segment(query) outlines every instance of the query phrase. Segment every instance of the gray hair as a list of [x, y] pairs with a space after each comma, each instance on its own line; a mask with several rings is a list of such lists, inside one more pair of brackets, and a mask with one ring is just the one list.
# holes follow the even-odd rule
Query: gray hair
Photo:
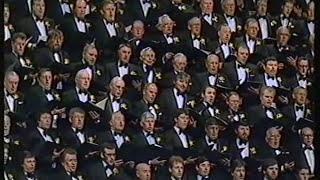
[[147, 111], [142, 114], [140, 120], [141, 118], [141, 122], [143, 122], [147, 120], [148, 118], [152, 118], [155, 119], [155, 117], [151, 112]]
[[156, 26], [158, 30], [162, 30], [163, 24], [166, 22], [171, 21], [169, 22], [174, 22], [170, 17], [169, 15], [165, 14], [163, 15], [158, 18], [158, 22]]
[[201, 24], [201, 19], [198, 17], [195, 17], [191, 18], [188, 22], [188, 26], [190, 26], [197, 22], [200, 22]]
[[114, 76], [116, 77], [113, 77], [109, 84], [110, 89], [117, 81], [123, 81], [124, 82], [122, 78], [118, 76]]

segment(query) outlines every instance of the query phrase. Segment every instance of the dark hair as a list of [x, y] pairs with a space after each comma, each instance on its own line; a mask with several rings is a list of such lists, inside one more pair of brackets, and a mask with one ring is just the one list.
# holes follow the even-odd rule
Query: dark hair
[[14, 42], [18, 39], [26, 40], [27, 38], [26, 34], [22, 32], [19, 32], [15, 33], [12, 35], [11, 42]]
[[179, 162], [183, 164], [184, 164], [184, 161], [182, 157], [178, 156], [171, 156], [168, 161], [169, 168], [172, 168], [173, 164]]
[[107, 149], [116, 149], [116, 145], [113, 143], [106, 142], [106, 143], [101, 144], [99, 149], [100, 153], [104, 153], [104, 150]]
[[275, 165], [276, 165], [279, 163], [275, 160], [277, 159], [271, 158], [267, 159], [265, 159], [262, 164], [262, 170], [266, 170], [268, 167]]
[[234, 159], [231, 163], [231, 165], [230, 169], [232, 173], [236, 168], [241, 167], [245, 167], [246, 165], [245, 161], [244, 161], [241, 159]]
[[61, 162], [64, 162], [65, 160], [66, 155], [68, 154], [73, 155], [77, 155], [77, 151], [75, 149], [71, 148], [66, 148], [62, 153], [60, 157]]
[[21, 153], [21, 157], [19, 159], [21, 160], [19, 161], [21, 165], [23, 164], [25, 159], [30, 158], [35, 158], [35, 155], [31, 152], [26, 150]]

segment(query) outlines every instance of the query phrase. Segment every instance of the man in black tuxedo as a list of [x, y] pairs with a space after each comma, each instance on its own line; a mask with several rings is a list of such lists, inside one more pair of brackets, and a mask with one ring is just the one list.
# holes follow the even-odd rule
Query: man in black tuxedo
[[182, 108], [186, 108], [188, 105], [188, 101], [190, 104], [190, 98], [187, 93], [188, 87], [189, 89], [190, 75], [188, 74], [183, 72], [179, 72], [176, 76], [174, 80], [174, 87], [163, 90], [159, 97], [158, 98], [157, 103], [158, 101], [160, 108], [161, 106], [161, 111], [163, 114], [163, 122], [162, 122], [165, 129], [168, 128], [172, 127], [174, 123], [174, 117], [173, 119], [176, 110]]
[[221, 16], [213, 12], [214, 10], [214, 6], [217, 6], [215, 5], [213, 0], [201, 0], [200, 3], [200, 7], [201, 13], [199, 16], [201, 17], [202, 33], [202, 34], [208, 38], [213, 41], [217, 39], [217, 31], [218, 27], [222, 20]]
[[135, 133], [132, 136], [132, 142], [136, 147], [143, 148], [154, 145], [159, 147], [161, 142], [160, 143], [161, 139], [158, 133], [158, 132], [155, 131], [155, 124], [156, 120], [153, 114], [152, 113], [147, 111], [148, 112], [144, 112], [141, 116], [140, 125], [141, 130], [139, 130]]
[[66, 51], [62, 50], [62, 46], [64, 42], [65, 37], [61, 31], [57, 29], [53, 29], [48, 32], [48, 38], [46, 46], [37, 49], [33, 52], [32, 61], [34, 65], [38, 68], [44, 68], [44, 67], [52, 69], [54, 74], [64, 74], [69, 73], [72, 69], [70, 66], [70, 59], [69, 55]]
[[159, 110], [161, 109], [159, 105], [155, 103], [158, 93], [158, 89], [155, 83], [146, 83], [142, 91], [142, 98], [138, 101], [137, 101], [132, 104], [132, 108], [130, 114], [132, 116], [132, 120], [138, 123], [141, 116], [144, 112], [148, 111], [153, 114], [156, 121], [156, 125], [157, 127], [161, 127], [161, 126], [160, 122], [163, 120], [159, 120], [162, 118], [162, 112]]
[[228, 25], [230, 28], [232, 33], [231, 37], [231, 41], [233, 41], [235, 37], [237, 37], [241, 36], [243, 30], [242, 27], [242, 20], [240, 17], [236, 16], [236, 4], [235, 0], [223, 0], [222, 2], [221, 0], [222, 13], [221, 22], [224, 23], [228, 24]]
[[238, 90], [239, 94], [243, 96], [245, 100], [248, 100], [248, 102], [243, 102], [246, 104], [250, 102], [247, 98], [250, 95], [248, 89], [248, 82], [254, 75], [257, 68], [254, 64], [252, 64], [249, 62], [247, 62], [249, 55], [249, 51], [248, 47], [244, 44], [241, 44], [238, 48], [237, 53], [237, 57], [235, 61], [224, 63], [224, 68], [223, 66], [222, 72], [224, 72], [231, 85], [231, 89]]
[[123, 95], [125, 87], [125, 83], [121, 77], [117, 76], [116, 76], [114, 77], [113, 77], [109, 85], [110, 93], [109, 91], [108, 96], [101, 101], [96, 104], [96, 105], [104, 111], [103, 115], [106, 119], [108, 122], [111, 118], [111, 116], [114, 112], [121, 111], [125, 113], [129, 112], [131, 106], [128, 100], [123, 97]]
[[182, 157], [178, 156], [171, 156], [168, 161], [168, 169], [169, 173], [167, 174], [159, 174], [156, 179], [163, 179], [178, 180], [182, 180], [184, 176], [185, 170], [185, 166], [184, 159]]
[[296, 143], [291, 149], [292, 154], [294, 157], [296, 164], [301, 165], [299, 166], [307, 167], [310, 173], [310, 177], [314, 177], [316, 174], [316, 168], [318, 167], [318, 163], [316, 161], [316, 150], [314, 144], [314, 130], [310, 127], [306, 126], [306, 127], [301, 128], [300, 140], [297, 140]]
[[78, 70], [83, 69], [87, 69], [90, 73], [92, 80], [90, 86], [90, 91], [97, 95], [102, 94], [99, 92], [103, 92], [107, 90], [106, 78], [106, 74], [105, 70], [104, 65], [99, 62], [101, 61], [98, 61], [98, 52], [94, 44], [86, 44], [84, 47], [82, 55], [82, 61], [79, 65], [77, 69]]
[[202, 99], [199, 103], [195, 105], [194, 110], [196, 112], [202, 117], [198, 119], [197, 120], [197, 127], [198, 127], [202, 130], [204, 127], [206, 123], [207, 118], [209, 117], [218, 116], [221, 114], [221, 110], [216, 106], [215, 101], [217, 92], [216, 88], [209, 85], [204, 87], [201, 93], [201, 97]]
[[110, 128], [106, 128], [102, 131], [98, 133], [97, 132], [96, 140], [98, 144], [102, 144], [106, 142], [110, 142], [114, 143], [117, 147], [117, 149], [119, 149], [123, 146], [128, 144], [132, 142], [131, 141], [129, 137], [125, 132], [125, 128], [126, 124], [124, 115], [119, 111], [112, 113], [111, 119], [109, 122], [109, 124]]
[[[92, 30], [93, 35], [96, 41], [97, 48], [100, 53], [102, 59], [106, 61], [102, 63], [107, 63], [109, 59], [114, 59], [116, 56], [115, 51], [119, 44], [122, 42], [125, 35], [125, 29], [123, 24], [119, 21], [118, 20], [116, 16], [116, 12], [117, 8], [115, 3], [112, 1], [103, 0], [101, 4], [100, 9], [99, 8], [100, 15], [94, 20]], [[100, 38], [103, 37], [105, 38]]]
[[285, 116], [287, 116], [289, 122], [288, 125], [287, 130], [292, 130], [292, 126], [302, 118], [308, 118], [308, 119], [312, 118], [312, 112], [310, 106], [306, 104], [307, 96], [307, 90], [302, 87], [299, 86], [294, 88], [292, 96], [294, 101], [281, 109]]
[[225, 153], [228, 151], [227, 142], [219, 137], [220, 130], [220, 126], [222, 126], [222, 124], [217, 118], [213, 117], [209, 117], [206, 121], [205, 128], [204, 127], [205, 133], [205, 135], [201, 136], [198, 140], [195, 145], [195, 150], [196, 148], [199, 153], [199, 154], [204, 155], [207, 153]]
[[212, 54], [208, 55], [205, 61], [206, 72], [195, 73], [193, 78], [192, 79], [193, 84], [191, 87], [190, 93], [195, 96], [200, 96], [201, 91], [206, 87], [209, 86], [215, 87], [219, 87], [224, 88], [222, 87], [228, 88], [230, 85], [228, 80], [224, 74], [221, 70], [223, 64], [224, 63], [220, 61], [221, 59], [216, 54]]
[[142, 75], [142, 85], [144, 85], [148, 83], [156, 83], [160, 81], [161, 79], [161, 73], [160, 69], [156, 68], [155, 67], [156, 59], [156, 55], [154, 51], [151, 47], [146, 47], [140, 51], [140, 58], [139, 56], [140, 62], [139, 71]]
[[114, 59], [117, 61], [108, 63], [105, 65], [106, 79], [106, 83], [109, 84], [112, 78], [113, 78], [116, 76], [122, 77], [126, 75], [131, 75], [133, 76], [138, 75], [138, 67], [135, 65], [129, 62], [131, 58], [132, 53], [132, 49], [130, 45], [131, 44], [123, 43], [125, 44], [120, 44], [117, 51], [118, 57], [118, 59]]
[[286, 120], [284, 115], [279, 110], [274, 102], [275, 94], [276, 96], [276, 91], [273, 87], [263, 86], [260, 90], [260, 105], [252, 106], [248, 108], [247, 112], [250, 123], [253, 124], [255, 137], [264, 137], [264, 134], [267, 128], [274, 125], [276, 123], [281, 123], [279, 124], [286, 127], [287, 120]]
[[257, 147], [258, 147], [254, 141], [254, 139], [250, 137], [251, 133], [250, 128], [250, 126], [246, 118], [235, 123], [234, 127], [235, 137], [233, 137], [229, 138], [229, 150], [233, 157], [236, 158], [242, 159], [249, 158], [253, 158], [257, 157]]
[[188, 179], [193, 180], [212, 180], [213, 178], [211, 173], [212, 169], [212, 165], [208, 158], [201, 156], [196, 161], [195, 166], [195, 170], [196, 171], [189, 173]]
[[9, 4], [5, 2], [3, 8], [4, 6], [3, 13], [3, 23], [4, 41], [4, 52], [10, 52], [11, 48], [11, 38], [15, 30], [12, 24], [12, 21], [10, 21], [10, 13]]
[[175, 113], [174, 120], [174, 126], [165, 132], [164, 131], [163, 138], [163, 144], [165, 149], [176, 151], [174, 150], [183, 149], [191, 149], [191, 148], [194, 144], [192, 138], [187, 131], [186, 131], [190, 121], [190, 115], [188, 110], [184, 109], [177, 109]]
[[21, 156], [19, 161], [19, 165], [23, 167], [21, 169], [17, 169], [15, 173], [13, 175], [14, 179], [24, 179], [33, 180], [41, 179], [45, 179], [49, 178], [43, 175], [45, 174], [40, 174], [42, 173], [37, 170], [36, 171], [37, 161], [34, 155], [29, 151], [23, 151], [22, 153], [21, 151]]
[[266, 179], [271, 180], [276, 180], [279, 176], [280, 172], [280, 168], [276, 159], [272, 158], [267, 158], [269, 159], [265, 159], [262, 164], [262, 172], [263, 172], [262, 176], [263, 177], [257, 178], [262, 180]]
[[45, 42], [47, 42], [48, 35], [48, 31], [52, 28], [53, 22], [53, 21], [46, 18], [45, 16], [45, 12], [46, 6], [44, 0], [32, 0], [31, 3], [32, 10], [32, 14], [23, 18], [20, 19], [17, 23], [16, 27], [17, 31], [22, 32], [23, 32], [29, 37], [31, 37], [31, 40], [27, 47], [43, 46]]
[[79, 62], [79, 60], [81, 60], [82, 55], [82, 51], [86, 43], [91, 42], [93, 38], [90, 31], [91, 24], [85, 19], [87, 3], [87, 1], [83, 0], [75, 0], [73, 6], [73, 13], [71, 14], [66, 14], [61, 25], [61, 29], [65, 36], [65, 41], [64, 48], [70, 55], [72, 63], [73, 62]]
[[38, 160], [39, 162], [39, 167], [42, 170], [46, 171], [51, 169], [52, 165], [56, 159], [60, 155], [63, 150], [59, 149], [59, 144], [60, 139], [58, 138], [56, 133], [55, 131], [51, 129], [52, 117], [52, 116], [49, 111], [45, 109], [42, 109], [37, 112], [35, 119], [37, 120], [37, 126], [31, 128], [24, 132], [26, 133], [24, 137], [25, 138], [26, 148], [32, 152]]
[[[39, 75], [37, 79], [38, 80], [38, 84], [30, 88], [25, 94], [25, 101], [26, 105], [25, 107], [26, 109], [29, 113], [31, 115], [36, 112], [40, 108], [46, 108], [50, 110], [51, 110], [52, 115], [60, 115], [60, 113], [53, 113], [60, 108], [58, 108], [60, 104], [61, 99], [60, 95], [52, 86], [53, 77], [51, 69], [43, 68], [39, 70]], [[33, 122], [29, 122], [31, 123], [30, 126]], [[37, 104], [37, 106], [34, 105]]]
[[111, 143], [102, 143], [99, 152], [99, 158], [93, 159], [92, 161], [85, 165], [85, 170], [88, 179], [91, 180], [100, 180], [111, 179], [115, 179], [120, 178], [118, 179], [128, 180], [128, 178], [124, 172], [121, 166], [124, 162], [120, 159], [117, 160], [117, 149], [116, 145], [115, 145]]
[[267, 11], [268, 1], [264, 0], [258, 0], [257, 3], [256, 10], [256, 14], [253, 16], [258, 22], [259, 27], [260, 31], [258, 33], [258, 37], [263, 40], [269, 38], [271, 38], [273, 34], [272, 35], [271, 22], [272, 18]]
[[74, 87], [71, 89], [67, 90], [62, 93], [61, 101], [61, 105], [64, 107], [70, 108], [76, 104], [83, 104], [96, 101], [95, 100], [94, 97], [88, 90], [90, 86], [91, 81], [91, 77], [90, 74], [87, 69], [82, 69], [78, 71], [75, 77], [75, 87]]
[[216, 41], [214, 41], [214, 53], [219, 56], [220, 60], [223, 62], [225, 62], [229, 56], [230, 55], [234, 55], [236, 52], [234, 46], [230, 40], [231, 40], [231, 30], [228, 24], [224, 23], [220, 25], [219, 24], [218, 33], [218, 40]]
[[174, 82], [171, 80], [174, 80], [179, 72], [186, 72], [188, 63], [187, 58], [184, 53], [178, 53], [174, 55], [172, 61], [172, 69], [171, 69], [167, 72], [164, 73], [161, 79], [158, 83], [158, 84], [161, 89], [170, 88], [174, 86]]
[[91, 132], [90, 133], [87, 125], [85, 128], [85, 111], [79, 107], [75, 107], [69, 110], [69, 118], [70, 126], [66, 127], [61, 127], [60, 134], [59, 132], [61, 139], [61, 144], [65, 147], [70, 147], [76, 150], [79, 154], [79, 158], [83, 158], [83, 156], [87, 155], [88, 152], [83, 152], [88, 150], [86, 149], [81, 149], [81, 145], [85, 144], [86, 143], [93, 143], [94, 139]]
[[78, 171], [79, 168], [78, 168], [77, 151], [71, 148], [66, 148], [61, 155], [61, 163], [62, 167], [56, 169], [56, 172], [48, 179], [55, 180], [53, 179], [69, 180], [67, 179], [75, 180], [79, 180], [84, 179], [84, 178], [81, 172]]
[[7, 52], [4, 56], [4, 67], [7, 72], [7, 70], [14, 71], [19, 75], [20, 79], [19, 89], [23, 90], [23, 91], [29, 88], [34, 82], [34, 74], [35, 72], [34, 67], [30, 59], [25, 56], [26, 47], [29, 40], [25, 34], [21, 32], [13, 34], [13, 35], [11, 39], [11, 52]]
[[[297, 71], [296, 72], [288, 81], [288, 86], [290, 86], [290, 88], [294, 88], [298, 86], [302, 87], [308, 90], [308, 91], [312, 91], [312, 87], [311, 89], [312, 83], [312, 75], [310, 72], [310, 63], [311, 63], [307, 58], [303, 57], [299, 57], [296, 61], [296, 67]], [[312, 95], [311, 93], [310, 95]], [[310, 96], [309, 98], [311, 98]]]
[[248, 18], [250, 19], [247, 19], [245, 24], [244, 27], [245, 32], [243, 36], [237, 37], [234, 42], [236, 47], [240, 45], [238, 44], [244, 44], [247, 46], [250, 55], [255, 54], [255, 57], [250, 59], [250, 63], [257, 64], [261, 59], [262, 58], [258, 56], [261, 54], [259, 53], [265, 50], [264, 49], [262, 45], [262, 40], [257, 37], [258, 36], [259, 28], [259, 24], [257, 20], [253, 18]]
[[226, 101], [227, 108], [226, 112], [227, 120], [229, 125], [233, 124], [234, 122], [241, 121], [241, 120], [246, 118], [247, 116], [247, 114], [243, 111], [241, 107], [242, 103], [242, 98], [237, 92], [233, 91], [231, 91], [228, 95]]
[[12, 121], [12, 127], [14, 134], [17, 130], [17, 132], [21, 131], [18, 129], [23, 128], [25, 128], [25, 121], [29, 120], [25, 117], [25, 109], [24, 98], [23, 94], [19, 93], [18, 92], [19, 77], [18, 74], [13, 71], [7, 71], [4, 78], [4, 114], [8, 115]]

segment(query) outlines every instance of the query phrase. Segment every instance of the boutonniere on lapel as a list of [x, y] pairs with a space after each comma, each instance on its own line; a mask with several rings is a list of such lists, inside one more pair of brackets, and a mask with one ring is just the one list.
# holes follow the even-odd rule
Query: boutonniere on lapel
[[296, 33], [292, 33], [292, 36], [298, 36], [298, 34]]
[[101, 71], [99, 70], [97, 70], [96, 73], [98, 76], [101, 76]]
[[245, 68], [245, 70], [248, 74], [250, 71], [250, 69], [249, 68]]
[[191, 100], [187, 102], [187, 105], [193, 108], [195, 104], [195, 101], [193, 100]]
[[71, 61], [67, 58], [64, 59], [64, 64], [69, 64], [70, 62]]
[[201, 44], [205, 45], [205, 39], [203, 38], [201, 38], [200, 41]]
[[57, 93], [55, 93], [53, 94], [55, 99], [58, 101], [62, 100], [61, 99], [59, 94]]
[[135, 76], [136, 74], [137, 76], [137, 72], [133, 71], [131, 71], [130, 74], [131, 75]]
[[153, 1], [151, 1], [151, 6], [153, 9], [157, 7], [157, 4]]
[[126, 142], [130, 142], [130, 138], [127, 136], [125, 136], [125, 140]]
[[215, 109], [215, 113], [217, 114], [221, 114], [220, 113], [219, 109]]
[[90, 102], [95, 103], [96, 102], [95, 97], [94, 95], [90, 95]]
[[178, 37], [175, 37], [173, 38], [174, 42], [179, 42], [180, 41]]
[[221, 153], [223, 153], [227, 151], [228, 149], [228, 147], [227, 146], [223, 146], [221, 150]]
[[250, 148], [251, 155], [252, 154], [256, 154], [256, 150], [255, 147], [254, 147]]
[[119, 174], [119, 170], [116, 168], [115, 167], [112, 171], [114, 175], [115, 173], [115, 175]]
[[212, 21], [216, 22], [217, 24], [218, 20], [218, 18], [219, 17], [216, 16], [212, 17]]
[[157, 111], [159, 109], [159, 105], [158, 104], [154, 104], [154, 107]]
[[161, 72], [156, 72], [156, 77], [157, 79], [161, 79], [162, 77], [161, 76]]
[[276, 115], [276, 119], [279, 119], [283, 117], [283, 114], [281, 113], [277, 113]]
[[32, 67], [32, 63], [30, 59], [29, 58], [25, 58], [25, 60], [26, 66], [31, 67]]
[[193, 144], [195, 143], [191, 140], [189, 140], [190, 147], [191, 146], [195, 145]]
[[128, 109], [127, 104], [123, 103], [120, 105], [121, 108], [127, 110]]
[[94, 143], [95, 137], [91, 136], [89, 137], [88, 138], [88, 142], [90, 143]]
[[229, 46], [232, 47], [233, 47], [233, 43], [229, 43]]
[[78, 180], [83, 180], [83, 177], [80, 175], [77, 176]]
[[261, 41], [259, 40], [258, 39], [256, 43], [258, 44], [256, 45], [261, 45]]
[[119, 28], [119, 24], [117, 23], [114, 24], [115, 28]]
[[307, 115], [311, 115], [311, 111], [308, 107], [306, 110]]
[[90, 28], [91, 27], [91, 23], [87, 22], [85, 24], [87, 28]]
[[223, 76], [219, 76], [218, 78], [219, 82], [224, 83], [225, 82], [225, 78]]
[[227, 118], [232, 120], [230, 121], [233, 121], [233, 115], [228, 115]]
[[13, 142], [14, 144], [19, 146], [20, 144], [21, 143], [17, 140]]
[[10, 31], [14, 30], [14, 28], [12, 24], [8, 24], [8, 26], [7, 26]]
[[239, 113], [239, 117], [242, 119], [246, 117], [245, 116], [242, 112], [240, 115]]
[[288, 24], [288, 28], [289, 27], [293, 29], [295, 26], [291, 23], [293, 22], [289, 22]]
[[60, 144], [60, 138], [58, 136], [56, 139], [55, 137], [55, 142], [56, 144]]
[[271, 22], [271, 26], [275, 26], [277, 23], [277, 21], [273, 20]]
[[237, 29], [239, 32], [242, 28], [242, 26], [240, 25], [239, 26], [238, 24]]
[[277, 81], [281, 82], [282, 81], [280, 77], [277, 77]]
[[308, 81], [307, 84], [307, 86], [311, 86], [312, 84], [312, 82]]
[[157, 137], [156, 140], [158, 144], [160, 143], [161, 139], [160, 137]]
[[14, 180], [13, 175], [11, 174], [7, 174], [8, 179], [13, 180]]

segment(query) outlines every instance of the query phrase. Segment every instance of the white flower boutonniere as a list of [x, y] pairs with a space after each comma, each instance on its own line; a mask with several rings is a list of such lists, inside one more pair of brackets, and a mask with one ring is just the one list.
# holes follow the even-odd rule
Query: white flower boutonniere
[[91, 24], [87, 22], [85, 23], [87, 28], [90, 28], [91, 26]]
[[59, 94], [55, 93], [54, 96], [57, 101], [60, 101], [61, 100]]
[[194, 143], [191, 139], [189, 142], [190, 146], [193, 146], [194, 144]]
[[95, 102], [95, 96], [94, 95], [90, 95], [90, 98], [91, 102]]
[[127, 104], [123, 103], [119, 106], [122, 108], [127, 110], [128, 106], [127, 108]]
[[186, 8], [186, 6], [185, 5], [182, 5], [178, 6], [178, 9], [181, 10], [185, 10]]
[[46, 20], [45, 22], [45, 26], [49, 27], [50, 26], [50, 22]]
[[98, 76], [101, 76], [101, 71], [99, 70], [97, 70], [96, 73]]
[[309, 109], [307, 109], [306, 112], [307, 114], [311, 114], [311, 110]]
[[272, 21], [271, 22], [271, 26], [274, 26], [278, 23], [274, 20]]
[[117, 23], [114, 24], [115, 28], [119, 28], [119, 24]]
[[241, 119], [245, 118], [245, 115], [243, 114], [239, 114], [239, 115]]
[[193, 100], [191, 100], [187, 102], [187, 105], [193, 107], [194, 107], [195, 103], [195, 101]]
[[158, 110], [159, 109], [159, 105], [158, 104], [154, 104], [154, 108]]
[[64, 59], [64, 64], [69, 64], [70, 62], [71, 61], [67, 58]]
[[162, 77], [161, 78], [161, 73], [160, 72], [156, 72], [156, 77], [157, 79], [161, 79]]
[[219, 109], [215, 109], [215, 113], [217, 114], [221, 114], [220, 113]]
[[8, 179], [13, 180], [14, 180], [13, 175], [11, 174], [7, 174], [8, 178]]
[[218, 78], [219, 82], [223, 82], [222, 83], [226, 80], [225, 79], [223, 76], [219, 76]]
[[20, 145], [20, 143], [17, 139], [16, 141], [14, 141], [15, 146], [16, 145]]
[[228, 149], [228, 147], [227, 146], [223, 146], [221, 152], [222, 153], [227, 151]]
[[60, 144], [60, 138], [55, 138], [55, 142], [56, 144]]
[[80, 175], [77, 176], [78, 180], [83, 180], [83, 177]]
[[240, 25], [239, 26], [238, 24], [237, 29], [239, 32], [242, 28], [242, 26]]
[[250, 148], [251, 155], [252, 154], [256, 154], [256, 150], [255, 147], [254, 147]]
[[160, 143], [161, 139], [162, 138], [158, 137], [156, 139], [157, 143]]
[[151, 2], [151, 5], [153, 9], [157, 7], [157, 4], [155, 2]]
[[178, 37], [175, 37], [173, 38], [174, 42], [179, 42], [180, 41]]
[[229, 46], [232, 47], [233, 47], [233, 43], [229, 43]]
[[261, 45], [261, 41], [259, 40], [257, 40], [257, 45]]
[[277, 77], [277, 80], [280, 82], [283, 80], [279, 77]]
[[280, 113], [279, 113], [277, 114], [276, 115], [276, 119], [279, 119], [284, 116]]
[[134, 71], [132, 71], [131, 70], [130, 75], [136, 75], [138, 74]]
[[125, 141], [128, 142], [130, 141], [130, 138], [127, 136], [125, 136]]
[[216, 22], [217, 24], [218, 20], [218, 18], [219, 17], [216, 16], [212, 17], [212, 21]]
[[203, 38], [201, 38], [200, 41], [201, 44], [205, 44], [205, 39]]

